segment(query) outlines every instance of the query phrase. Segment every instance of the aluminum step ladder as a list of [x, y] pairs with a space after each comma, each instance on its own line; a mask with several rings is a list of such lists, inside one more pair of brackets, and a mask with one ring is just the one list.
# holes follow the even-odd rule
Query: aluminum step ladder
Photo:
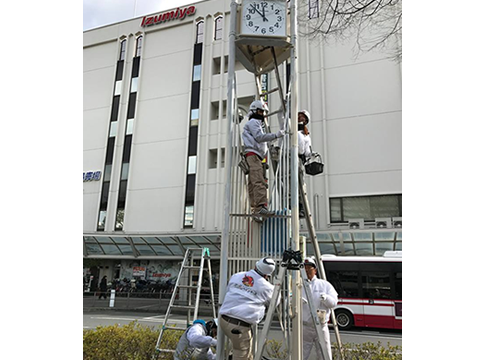
[[[317, 259], [318, 266], [321, 279], [326, 280], [326, 275], [323, 263], [321, 257], [321, 253], [319, 247], [311, 211], [308, 200], [307, 193], [307, 187], [305, 181], [305, 171], [302, 166], [303, 171], [299, 171], [298, 175], [299, 181], [300, 202], [303, 204], [304, 212], [310, 239], [312, 243], [316, 259]], [[337, 342], [340, 356], [342, 360], [344, 359], [344, 353], [340, 335], [336, 319], [335, 313], [332, 309], [331, 314], [331, 319], [336, 337]]]
[[[172, 349], [162, 348], [162, 339], [167, 331], [185, 331], [197, 319], [200, 304], [202, 285], [204, 277], [203, 275], [204, 271], [208, 271], [207, 276], [208, 276], [209, 292], [210, 299], [206, 302], [212, 306], [213, 318], [216, 318], [216, 311], [213, 287], [211, 265], [209, 248], [203, 248], [187, 248], [185, 254], [178, 276], [165, 316], [155, 348], [155, 353], [154, 358], [158, 359], [161, 353], [174, 353], [176, 349]], [[180, 309], [187, 310], [187, 319], [186, 328], [168, 325], [168, 322], [172, 309]], [[183, 276], [187, 275], [185, 279], [187, 283], [182, 284]], [[195, 284], [194, 276], [199, 276]], [[194, 253], [202, 252], [196, 256], [196, 258]], [[199, 265], [194, 264], [199, 261]], [[205, 268], [205, 261], [207, 266]]]

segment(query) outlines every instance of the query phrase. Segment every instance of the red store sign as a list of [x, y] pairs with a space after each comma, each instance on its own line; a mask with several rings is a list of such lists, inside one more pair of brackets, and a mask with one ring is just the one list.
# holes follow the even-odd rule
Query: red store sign
[[157, 15], [148, 17], [146, 15], [142, 20], [141, 27], [151, 26], [152, 25], [156, 25], [168, 21], [177, 19], [182, 20], [187, 16], [195, 15], [196, 10], [196, 6], [190, 6], [182, 9], [178, 8], [174, 12], [174, 10]]

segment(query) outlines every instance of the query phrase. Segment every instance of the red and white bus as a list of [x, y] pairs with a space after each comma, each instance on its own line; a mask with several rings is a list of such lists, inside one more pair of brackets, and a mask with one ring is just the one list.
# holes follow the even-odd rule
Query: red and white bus
[[348, 329], [353, 326], [395, 329], [402, 329], [402, 251], [388, 251], [381, 257], [345, 256], [323, 255], [322, 260], [325, 270], [327, 279], [334, 287], [340, 296], [335, 312], [338, 325], [340, 329]]

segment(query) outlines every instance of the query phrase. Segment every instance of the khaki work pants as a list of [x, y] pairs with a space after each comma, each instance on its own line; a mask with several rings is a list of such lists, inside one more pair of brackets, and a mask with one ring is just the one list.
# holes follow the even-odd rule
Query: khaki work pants
[[233, 351], [233, 360], [253, 360], [252, 346], [253, 344], [252, 332], [251, 327], [248, 327], [227, 322], [221, 315], [219, 319], [220, 326], [222, 329], [225, 335], [229, 338], [232, 343]]
[[248, 188], [250, 204], [256, 213], [264, 206], [267, 206], [268, 202], [267, 195], [267, 190], [265, 181], [263, 165], [259, 157], [255, 155], [250, 156], [246, 157], [247, 162], [250, 168], [248, 178]]

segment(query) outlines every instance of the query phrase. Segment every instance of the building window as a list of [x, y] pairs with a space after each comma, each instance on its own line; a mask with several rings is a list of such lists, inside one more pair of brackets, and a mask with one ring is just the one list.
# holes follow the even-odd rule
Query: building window
[[115, 137], [117, 133], [117, 128], [118, 122], [116, 121], [112, 121], [110, 124], [110, 128], [109, 137]]
[[126, 135], [130, 135], [134, 133], [133, 132], [134, 119], [132, 118], [127, 120], [127, 124]]
[[204, 39], [204, 21], [202, 20], [203, 21], [199, 21], [196, 26], [197, 27], [196, 36], [196, 43], [203, 43]]
[[319, 0], [309, 0], [309, 14], [308, 16], [310, 19], [319, 17]]
[[121, 93], [122, 80], [118, 80], [120, 81], [116, 81], [115, 85], [114, 96], [120, 95]]
[[193, 220], [194, 206], [192, 205], [188, 205], [186, 206], [185, 207], [185, 212], [184, 223], [184, 227], [193, 227]]
[[197, 173], [196, 172], [196, 162], [197, 158], [195, 154], [194, 156], [189, 156], [188, 161], [188, 168], [187, 173], [188, 175]]
[[193, 69], [193, 81], [200, 81], [201, 79], [201, 65], [195, 65]]
[[97, 227], [97, 231], [104, 231], [105, 229], [106, 211], [107, 210], [101, 210], [99, 214], [98, 224]]
[[120, 53], [119, 60], [121, 61], [125, 59], [126, 47], [126, 40], [124, 40], [121, 42], [120, 49]]
[[131, 87], [130, 91], [131, 93], [136, 92], [137, 92], [138, 88], [138, 77], [134, 77], [133, 79], [132, 77], [131, 83]]
[[199, 115], [199, 109], [192, 109], [191, 112], [191, 121], [190, 126], [196, 126], [198, 125]]
[[350, 219], [357, 219], [362, 218], [366, 221], [373, 221], [377, 218], [388, 217], [402, 217], [402, 197], [401, 193], [396, 195], [364, 196], [354, 197], [330, 198], [330, 220], [332, 223], [339, 222], [346, 222]]
[[136, 41], [136, 48], [135, 57], [139, 57], [141, 55], [141, 51], [142, 47], [143, 37], [141, 36], [139, 36]]
[[220, 16], [215, 19], [215, 35], [214, 40], [218, 40], [222, 39], [223, 29], [223, 18], [224, 17]]

